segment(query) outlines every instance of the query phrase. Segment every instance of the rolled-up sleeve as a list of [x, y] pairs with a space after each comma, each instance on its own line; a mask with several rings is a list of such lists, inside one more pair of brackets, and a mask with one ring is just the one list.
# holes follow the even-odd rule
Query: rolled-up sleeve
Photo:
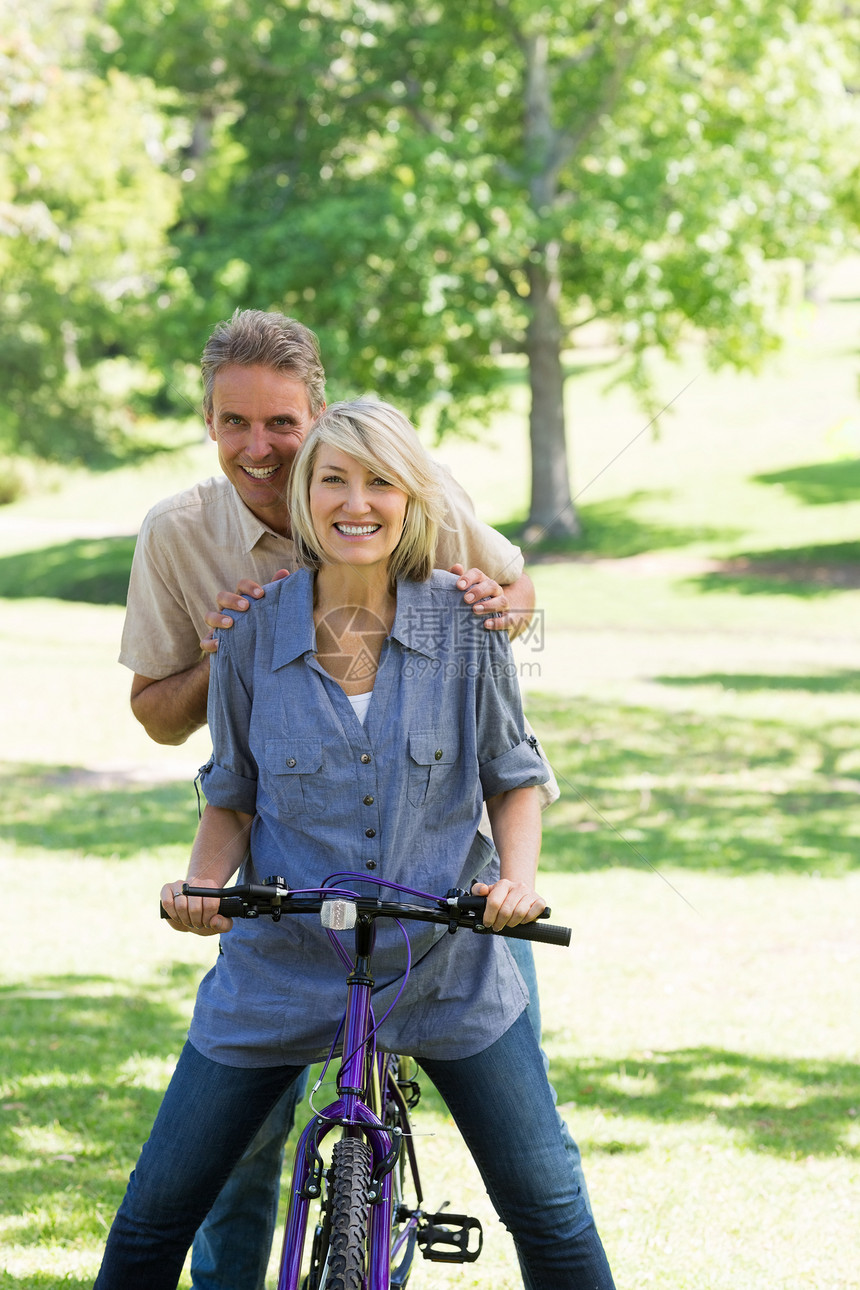
[[208, 721], [213, 743], [212, 757], [200, 772], [200, 783], [208, 804], [253, 814], [256, 810], [258, 768], [249, 748], [249, 737], [252, 699], [241, 673], [242, 669], [236, 655], [242, 652], [236, 648], [246, 634], [237, 623], [229, 633], [219, 633], [219, 650], [211, 657], [208, 702]]
[[257, 781], [243, 777], [231, 772], [212, 759], [200, 772], [200, 784], [207, 801], [211, 805], [239, 811], [253, 815], [256, 809]]
[[540, 755], [537, 740], [531, 735], [526, 735], [517, 672], [507, 634], [482, 631], [481, 647], [476, 695], [477, 711], [477, 743], [480, 777], [484, 799], [515, 788], [537, 786], [546, 782], [549, 777], [548, 768]]
[[536, 742], [532, 737], [524, 739], [514, 747], [495, 759], [480, 766], [480, 778], [485, 799], [515, 788], [537, 786], [546, 782], [549, 777], [547, 767], [539, 755]]

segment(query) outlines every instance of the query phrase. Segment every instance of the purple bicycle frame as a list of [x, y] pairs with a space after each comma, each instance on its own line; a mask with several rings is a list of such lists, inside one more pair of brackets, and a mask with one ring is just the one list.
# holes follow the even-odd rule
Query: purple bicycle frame
[[[333, 1130], [345, 1127], [347, 1136], [363, 1136], [371, 1146], [375, 1170], [392, 1151], [394, 1136], [362, 1099], [367, 1069], [367, 1043], [371, 1030], [371, 984], [365, 974], [360, 980], [349, 979], [343, 1035], [344, 1060], [337, 1077], [338, 1099], [313, 1117], [301, 1135], [296, 1150], [277, 1290], [298, 1290], [310, 1202], [318, 1196], [309, 1196], [306, 1190], [310, 1178], [309, 1157], [319, 1150], [320, 1143]], [[390, 1276], [392, 1213], [392, 1181], [390, 1170], [383, 1176], [380, 1198], [371, 1204], [366, 1283], [367, 1290], [389, 1290]]]

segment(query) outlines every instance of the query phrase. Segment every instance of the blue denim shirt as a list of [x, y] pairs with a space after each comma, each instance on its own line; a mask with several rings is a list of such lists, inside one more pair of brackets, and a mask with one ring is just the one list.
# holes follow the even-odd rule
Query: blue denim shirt
[[[493, 845], [479, 830], [483, 799], [511, 788], [542, 783], [548, 777], [534, 740], [525, 737], [516, 671], [506, 633], [490, 633], [461, 600], [453, 575], [436, 571], [427, 583], [398, 583], [396, 621], [384, 643], [368, 712], [363, 726], [343, 691], [316, 659], [312, 574], [302, 570], [266, 588], [266, 596], [222, 634], [212, 663], [208, 716], [214, 756], [200, 774], [208, 802], [254, 815], [243, 880], [280, 874], [291, 888], [318, 887], [331, 874], [349, 869], [365, 875], [371, 892], [378, 877], [437, 894], [498, 872]], [[317, 1060], [327, 1053], [343, 1010], [345, 972], [318, 921], [310, 915], [236, 923], [221, 939], [222, 954], [200, 987], [189, 1038], [204, 1055], [228, 1064], [253, 1066]], [[447, 1060], [480, 1052], [504, 1032], [529, 1001], [504, 940], [412, 923], [407, 927], [414, 961], [405, 993], [378, 1033], [382, 1048]], [[379, 920], [373, 964], [375, 1016], [380, 1018], [402, 982], [406, 959], [402, 933], [386, 920]]]

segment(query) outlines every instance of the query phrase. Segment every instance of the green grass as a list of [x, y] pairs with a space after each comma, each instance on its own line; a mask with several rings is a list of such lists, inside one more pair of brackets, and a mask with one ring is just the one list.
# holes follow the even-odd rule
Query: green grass
[[[543, 733], [547, 752], [563, 790], [563, 799], [547, 817], [542, 862], [544, 870], [597, 872], [622, 866], [636, 869], [667, 864], [677, 869], [739, 875], [761, 872], [839, 877], [860, 867], [860, 764], [854, 719], [802, 725], [789, 719], [766, 719], [738, 712], [711, 717], [695, 709], [676, 711], [542, 697], [529, 704], [531, 722]], [[860, 693], [854, 677], [854, 709]], [[797, 707], [803, 702], [792, 692]]]
[[[195, 796], [189, 785], [180, 781], [157, 784], [130, 782], [119, 792], [115, 778], [106, 779], [103, 772], [88, 773], [72, 766], [23, 765], [6, 763], [0, 766], [0, 791], [3, 795], [5, 843], [12, 852], [26, 856], [56, 855], [96, 857], [117, 861], [138, 859], [144, 838], [148, 853], [168, 854], [180, 866], [193, 841], [197, 820]], [[34, 800], [39, 802], [38, 815], [33, 810]]]
[[7, 599], [49, 598], [84, 603], [125, 605], [129, 574], [135, 543], [135, 535], [123, 537], [106, 537], [71, 540], [21, 553], [14, 553], [0, 558], [0, 595]]
[[[668, 869], [662, 881], [648, 871], [548, 875], [545, 884], [556, 911], [572, 918], [578, 929], [572, 951], [539, 951], [547, 1040], [560, 1099], [585, 1155], [593, 1200], [621, 1284], [701, 1287], [751, 1285], [856, 1286], [857, 1226], [848, 1219], [858, 1176], [860, 1085], [856, 1060], [856, 1019], [836, 983], [857, 965], [857, 874], [839, 882], [763, 874], [732, 879]], [[14, 938], [21, 954], [3, 992], [0, 1164], [5, 1176], [0, 1213], [8, 1287], [35, 1287], [38, 1270], [51, 1267], [58, 1282], [84, 1287], [93, 1273], [104, 1232], [179, 1048], [196, 981], [213, 954], [212, 944], [175, 936], [142, 913], [152, 902], [164, 867], [145, 859], [111, 877], [104, 862], [45, 858], [37, 867], [47, 885], [91, 893], [66, 944], [36, 927]], [[432, 1096], [417, 1123], [430, 1198], [480, 1216], [489, 1225], [488, 1250], [474, 1270], [421, 1268], [418, 1285], [491, 1284], [517, 1286], [508, 1239], [498, 1230], [449, 1122]], [[806, 1206], [818, 1224], [818, 1236], [800, 1240]], [[117, 935], [135, 944], [135, 956], [117, 953]], [[121, 920], [104, 912], [132, 907], [136, 914]]]
[[[857, 394], [860, 304], [841, 301], [798, 317], [788, 349], [758, 378], [709, 373], [692, 349], [680, 369], [657, 369], [662, 401], [678, 398], [654, 434], [624, 391], [604, 392], [609, 369], [585, 363], [568, 384], [575, 481], [587, 533], [572, 549], [530, 552], [540, 611], [533, 635], [515, 647], [529, 714], [557, 772], [563, 797], [546, 817], [542, 881], [557, 917], [576, 928], [571, 951], [538, 950], [546, 1043], [561, 1104], [582, 1148], [596, 1214], [620, 1286], [682, 1290], [849, 1290], [860, 1286], [856, 1199], [860, 1177], [860, 1092], [856, 1003], [860, 981], [860, 679], [860, 405]], [[0, 875], [6, 894], [0, 998], [0, 1290], [90, 1286], [108, 1225], [183, 1038], [197, 983], [215, 953], [211, 942], [172, 934], [155, 916], [159, 886], [183, 872], [197, 814], [192, 778], [209, 751], [204, 733], [177, 750], [153, 746], [128, 712], [128, 676], [116, 663], [133, 532], [150, 502], [217, 468], [212, 444], [200, 444], [106, 475], [69, 474], [61, 485], [0, 510], [0, 672], [4, 678]], [[429, 1202], [480, 1216], [488, 1230], [486, 1250], [474, 1268], [419, 1265], [415, 1287], [520, 1286], [512, 1249], [437, 1098], [427, 1090], [417, 1124]], [[440, 450], [488, 518], [514, 526], [526, 511], [525, 391], [511, 374], [512, 413], [493, 424], [490, 445], [446, 443]]]

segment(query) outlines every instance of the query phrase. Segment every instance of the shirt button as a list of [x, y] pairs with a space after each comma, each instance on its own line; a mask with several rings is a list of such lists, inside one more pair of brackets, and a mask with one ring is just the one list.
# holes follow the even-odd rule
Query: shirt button
[[436, 761], [439, 761], [442, 757], [444, 752], [440, 749], [437, 749], [434, 755]]
[[376, 830], [370, 828], [365, 831], [365, 837], [372, 838], [376, 836]]
[[372, 795], [368, 795], [363, 798], [363, 803], [366, 805], [370, 805], [374, 803], [374, 798]]
[[362, 754], [360, 759], [363, 764], [367, 764], [371, 762], [371, 758], [370, 754], [364, 753], [366, 754]]
[[287, 766], [291, 768], [296, 766], [296, 759], [290, 757], [287, 761]]
[[373, 860], [366, 861], [366, 867], [370, 870], [374, 870], [377, 866], [377, 862]]

